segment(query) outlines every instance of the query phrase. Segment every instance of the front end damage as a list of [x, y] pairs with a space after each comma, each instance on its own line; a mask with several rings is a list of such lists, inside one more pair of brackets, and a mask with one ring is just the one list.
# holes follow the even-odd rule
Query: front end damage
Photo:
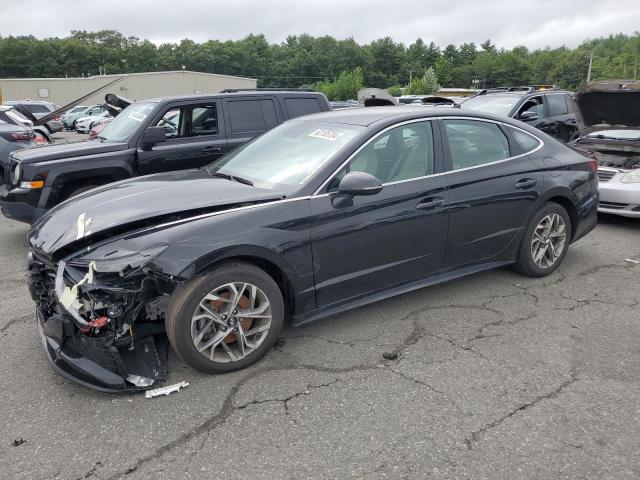
[[109, 260], [97, 260], [82, 257], [68, 258], [55, 263], [45, 255], [32, 250], [28, 257], [28, 275], [31, 294], [36, 303], [38, 330], [53, 369], [68, 379], [85, 386], [104, 392], [138, 391], [153, 388], [166, 379], [168, 347], [164, 323], [164, 308], [171, 293], [179, 282], [156, 271], [148, 265], [163, 246]]

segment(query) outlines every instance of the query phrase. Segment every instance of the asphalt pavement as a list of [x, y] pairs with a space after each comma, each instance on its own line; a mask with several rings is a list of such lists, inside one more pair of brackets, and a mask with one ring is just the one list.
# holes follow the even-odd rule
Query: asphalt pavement
[[34, 308], [25, 283], [26, 226], [1, 217], [0, 230], [0, 477], [15, 479], [221, 478], [230, 479], [304, 478], [527, 479], [636, 479], [640, 477], [640, 286], [640, 266], [625, 259], [640, 260], [640, 222], [605, 216], [595, 232], [572, 246], [562, 266], [550, 278], [530, 279], [503, 268], [408, 294], [306, 326], [286, 330], [275, 348], [257, 365], [235, 373], [213, 376], [197, 373], [171, 355], [169, 384], [186, 380], [190, 385], [179, 393], [148, 400], [142, 395], [105, 395], [71, 384], [50, 370], [36, 332]]

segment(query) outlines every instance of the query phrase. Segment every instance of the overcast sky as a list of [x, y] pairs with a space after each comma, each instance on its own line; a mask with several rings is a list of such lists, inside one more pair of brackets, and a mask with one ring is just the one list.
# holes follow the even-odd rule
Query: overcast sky
[[121, 33], [149, 39], [157, 44], [187, 38], [200, 42], [210, 39], [239, 39], [250, 33], [263, 33], [270, 42], [280, 42], [289, 35], [307, 33], [317, 36], [328, 34], [338, 38], [354, 37], [360, 44], [377, 38], [389, 36], [408, 45], [419, 37], [442, 46], [472, 41], [478, 43], [488, 38], [499, 47], [509, 48], [518, 45], [525, 45], [530, 48], [566, 46], [574, 47], [586, 39], [621, 32], [630, 34], [640, 29], [640, 0], [324, 0], [316, 1], [292, 0], [0, 0], [0, 36], [32, 34], [38, 37], [65, 36], [72, 30], [118, 29]]

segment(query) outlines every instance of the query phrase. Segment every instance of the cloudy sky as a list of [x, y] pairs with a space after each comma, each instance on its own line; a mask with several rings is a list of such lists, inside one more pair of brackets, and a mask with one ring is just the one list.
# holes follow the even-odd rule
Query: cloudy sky
[[353, 37], [362, 44], [384, 36], [409, 44], [419, 37], [443, 46], [450, 43], [481, 42], [488, 38], [500, 47], [523, 45], [533, 48], [566, 45], [573, 48], [583, 40], [619, 32], [632, 33], [640, 28], [640, 0], [421, 0], [230, 0], [0, 0], [0, 36], [32, 34], [38, 37], [65, 36], [72, 30], [116, 29], [127, 35], [133, 35], [159, 43], [189, 38], [199, 42], [211, 39], [238, 39], [249, 33], [262, 33], [272, 42], [280, 42], [290, 34], [309, 33], [316, 36], [328, 34], [338, 38]]

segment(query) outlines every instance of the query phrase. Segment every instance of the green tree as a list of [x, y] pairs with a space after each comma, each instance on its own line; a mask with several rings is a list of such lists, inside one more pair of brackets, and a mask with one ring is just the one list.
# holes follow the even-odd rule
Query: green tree
[[364, 87], [362, 69], [358, 67], [352, 71], [346, 71], [341, 73], [335, 81], [331, 82], [323, 81], [315, 84], [315, 88], [319, 91], [323, 92], [330, 100], [340, 100], [357, 99], [357, 92]]
[[440, 89], [440, 85], [438, 82], [438, 78], [434, 69], [431, 67], [427, 69], [422, 77], [413, 78], [411, 82], [405, 90], [405, 94], [410, 95], [433, 95]]

